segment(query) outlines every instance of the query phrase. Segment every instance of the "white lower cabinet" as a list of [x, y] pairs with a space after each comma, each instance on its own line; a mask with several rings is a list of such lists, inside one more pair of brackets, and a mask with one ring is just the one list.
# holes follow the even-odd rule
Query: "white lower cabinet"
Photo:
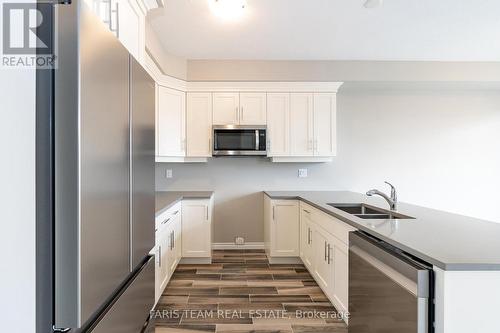
[[301, 226], [300, 245], [300, 256], [303, 262], [315, 279], [318, 284], [332, 302], [339, 312], [348, 312], [348, 271], [349, 267], [348, 256], [348, 233], [356, 229], [345, 223], [314, 208], [307, 204], [300, 202], [300, 222]]
[[183, 200], [182, 205], [182, 256], [190, 258], [207, 258], [211, 257], [212, 208], [212, 203], [210, 199], [198, 199], [194, 200]]
[[308, 269], [312, 270], [314, 266], [314, 251], [313, 247], [314, 231], [314, 225], [310, 218], [310, 211], [306, 209], [301, 207], [300, 212], [301, 233], [300, 252], [300, 256], [303, 262]]
[[348, 312], [348, 245], [333, 237], [333, 242], [330, 247], [331, 265], [333, 280], [330, 290], [330, 294], [338, 310]]
[[181, 244], [180, 240], [181, 220], [181, 204], [178, 203], [164, 213], [156, 218], [156, 239], [155, 243], [156, 249], [155, 253], [156, 257], [155, 268], [155, 301], [158, 301], [163, 291], [167, 285], [181, 258]]
[[300, 239], [299, 205], [297, 200], [271, 200], [265, 195], [265, 219], [265, 227], [268, 229], [266, 233], [269, 240], [265, 250], [270, 257], [299, 257]]
[[325, 232], [320, 227], [316, 226], [314, 233], [314, 244], [313, 242], [314, 259], [313, 274], [316, 278], [318, 283], [327, 294], [332, 288], [333, 281], [332, 270], [331, 268], [332, 264], [329, 255], [329, 251], [332, 241], [332, 236]]

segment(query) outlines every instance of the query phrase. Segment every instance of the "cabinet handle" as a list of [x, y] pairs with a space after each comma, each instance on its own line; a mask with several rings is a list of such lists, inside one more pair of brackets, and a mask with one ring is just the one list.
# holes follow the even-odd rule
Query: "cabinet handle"
[[[109, 3], [109, 27], [112, 32], [115, 32], [117, 38], [119, 38], [119, 4], [117, 1], [115, 5], [115, 10], [111, 10], [112, 0], [110, 0]], [[114, 13], [115, 14], [116, 20], [116, 26], [114, 30], [113, 28], [112, 21], [112, 17]]]
[[240, 110], [240, 123], [243, 118], [243, 108], [241, 105]]
[[169, 218], [165, 220], [161, 223], [162, 225], [165, 224], [170, 221], [170, 218]]
[[180, 211], [178, 210], [174, 212], [173, 215], [175, 215]]
[[272, 219], [274, 222], [275, 218], [275, 206], [273, 206], [272, 209]]
[[208, 222], [209, 218], [209, 209], [207, 204], [206, 209], [206, 219]]
[[308, 214], [310, 214], [310, 211], [309, 211], [305, 209], [303, 209], [304, 212]]
[[237, 106], [236, 108], [237, 120], [238, 124], [240, 122], [240, 118], [239, 107]]
[[308, 233], [307, 238], [308, 236], [307, 240], [307, 244], [310, 244], [310, 228], [308, 228]]
[[158, 251], [158, 261], [160, 268], [161, 266], [161, 252], [162, 254], [161, 250], [161, 246], [160, 244]]
[[325, 240], [324, 245], [324, 260], [327, 261], [327, 243]]
[[330, 244], [328, 244], [328, 264], [331, 264], [331, 254], [332, 246], [331, 248]]
[[171, 234], [171, 240], [170, 244], [171, 246], [171, 250], [173, 250], [174, 246], [174, 231], [172, 231]]

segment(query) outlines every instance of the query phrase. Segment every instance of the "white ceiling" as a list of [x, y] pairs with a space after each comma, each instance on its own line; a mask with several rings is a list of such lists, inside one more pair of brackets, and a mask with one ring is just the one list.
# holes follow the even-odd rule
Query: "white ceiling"
[[166, 0], [165, 8], [151, 12], [150, 22], [165, 49], [173, 54], [190, 59], [333, 60], [396, 60], [419, 61], [500, 61], [500, 0], [385, 0], [381, 8], [367, 9], [363, 7], [364, 0], [247, 0], [248, 5], [243, 18], [236, 22], [221, 21], [210, 12], [207, 0]]

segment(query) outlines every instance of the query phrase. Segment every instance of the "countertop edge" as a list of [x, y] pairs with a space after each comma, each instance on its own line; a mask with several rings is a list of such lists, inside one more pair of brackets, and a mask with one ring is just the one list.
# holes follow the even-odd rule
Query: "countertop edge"
[[[195, 195], [191, 194], [179, 194], [177, 197], [160, 209], [155, 211], [155, 217], [157, 217], [179, 202], [183, 200], [196, 199], [209, 199], [213, 197], [214, 193], [214, 191], [202, 191], [207, 193], [206, 195], [204, 194]], [[156, 194], [162, 192], [168, 193], [177, 192], [177, 191], [157, 191]]]
[[332, 210], [328, 210], [315, 203], [304, 198], [300, 195], [273, 195], [269, 193], [274, 191], [262, 191], [265, 195], [274, 200], [299, 200], [312, 206], [321, 211], [350, 225], [390, 244], [433, 265], [445, 271], [500, 271], [500, 264], [462, 263], [444, 263], [440, 261], [419, 252], [400, 243], [388, 238], [369, 229], [346, 217], [336, 213]]

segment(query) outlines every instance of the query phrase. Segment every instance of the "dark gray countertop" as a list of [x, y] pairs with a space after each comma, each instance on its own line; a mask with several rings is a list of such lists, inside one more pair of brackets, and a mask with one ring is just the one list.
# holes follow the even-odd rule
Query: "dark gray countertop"
[[155, 215], [158, 216], [176, 203], [183, 199], [206, 199], [211, 198], [214, 192], [212, 191], [157, 191], [155, 197]]
[[414, 217], [416, 219], [398, 220], [364, 220], [327, 205], [327, 203], [366, 203], [386, 209], [388, 205], [382, 198], [370, 197], [360, 193], [340, 191], [264, 191], [268, 196], [274, 199], [299, 199], [351, 225], [391, 244], [444, 270], [465, 271], [477, 271], [500, 270], [500, 224], [454, 214], [404, 203], [399, 203], [397, 212]]

